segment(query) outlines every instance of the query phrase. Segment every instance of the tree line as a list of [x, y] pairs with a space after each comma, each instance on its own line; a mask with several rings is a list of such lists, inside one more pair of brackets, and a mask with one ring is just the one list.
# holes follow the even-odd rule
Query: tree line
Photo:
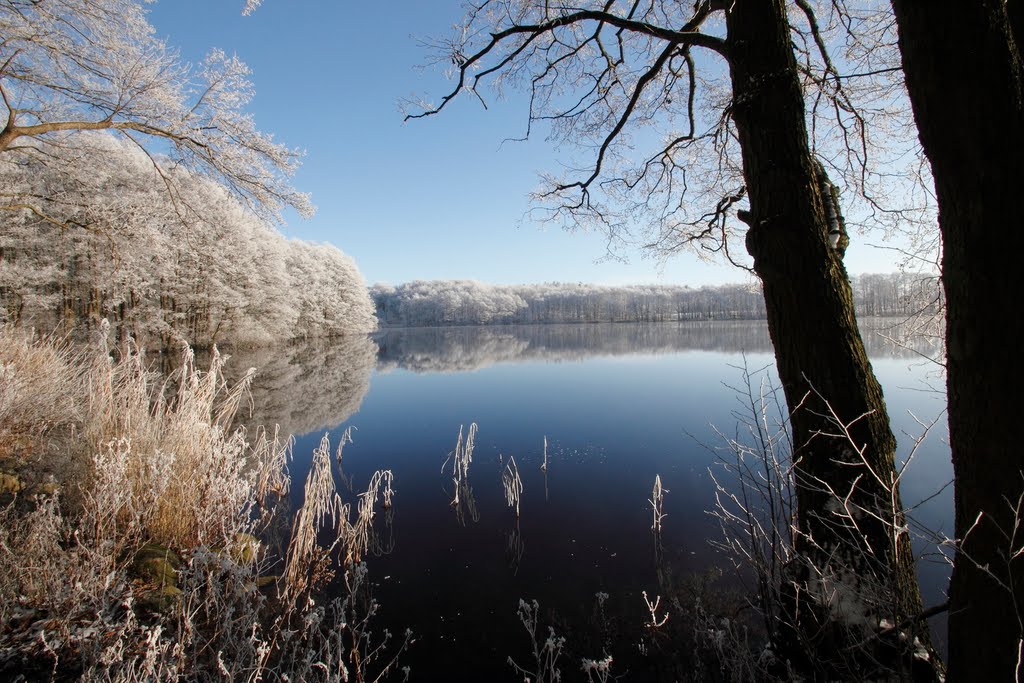
[[[33, 197], [33, 209], [6, 214], [0, 240], [0, 310], [8, 321], [50, 331], [59, 325], [85, 333], [107, 319], [119, 338], [132, 338], [147, 346], [165, 346], [174, 338], [195, 346], [264, 344], [298, 338], [369, 332], [376, 325], [366, 287], [354, 260], [333, 246], [285, 238], [268, 222], [248, 209], [217, 180], [184, 168], [165, 165], [130, 142], [103, 132], [78, 132], [47, 151], [46, 164], [33, 155], [0, 155], [0, 184], [8, 196]], [[174, 184], [176, 194], [167, 193], [165, 179]]]
[[[426, 326], [553, 323], [656, 322], [700, 320], [741, 320], [764, 319], [766, 315], [763, 295], [758, 285], [729, 284], [696, 288], [678, 285], [651, 285], [611, 286], [577, 283], [553, 283], [518, 285], [492, 285], [470, 280], [445, 280], [441, 281], [415, 281], [399, 285], [375, 284], [370, 290], [378, 321], [385, 326]], [[941, 292], [935, 276], [907, 273], [869, 274], [851, 278], [858, 315], [908, 317], [923, 314], [938, 315], [941, 303]]]

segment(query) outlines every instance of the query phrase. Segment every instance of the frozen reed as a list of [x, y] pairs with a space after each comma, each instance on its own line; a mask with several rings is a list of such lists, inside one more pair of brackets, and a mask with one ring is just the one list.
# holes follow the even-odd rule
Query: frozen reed
[[564, 637], [558, 636], [553, 627], [548, 626], [546, 638], [540, 632], [540, 607], [537, 600], [528, 601], [520, 599], [517, 612], [521, 623], [529, 636], [532, 649], [533, 662], [532, 669], [521, 666], [510, 656], [507, 661], [517, 674], [523, 676], [525, 680], [540, 683], [555, 683], [562, 680], [561, 672], [558, 666], [558, 660], [562, 656], [566, 641]]
[[45, 433], [56, 427], [72, 423], [81, 416], [80, 404], [75, 400], [81, 397], [82, 365], [81, 353], [76, 353], [64, 339], [34, 339], [29, 335], [8, 325], [0, 328], [0, 387], [0, 449], [12, 439], [27, 435], [31, 432]]
[[510, 508], [514, 508], [516, 517], [520, 517], [520, 500], [523, 487], [517, 466], [513, 457], [510, 457], [502, 476], [502, 483], [507, 504]]
[[652, 491], [652, 497], [647, 501], [651, 504], [653, 516], [652, 530], [656, 533], [660, 533], [662, 525], [662, 519], [666, 516], [663, 511], [664, 495], [669, 491], [663, 488], [660, 475], [656, 475]]
[[[322, 564], [333, 547], [346, 541], [352, 532], [348, 523], [349, 506], [343, 503], [336, 489], [331, 465], [329, 437], [326, 433], [313, 453], [310, 471], [305, 482], [304, 503], [297, 513], [294, 521], [284, 573], [282, 577], [285, 596], [293, 600], [308, 590], [315, 583], [315, 572]], [[338, 532], [330, 548], [323, 548], [318, 543], [318, 533], [327, 523]]]
[[599, 660], [595, 660], [586, 658], [582, 659], [582, 669], [587, 675], [588, 683], [607, 683], [615, 679], [611, 669], [613, 658], [610, 654]]
[[[312, 596], [339, 565], [335, 545], [354, 546], [347, 510], [335, 490], [326, 438], [317, 450], [288, 547], [281, 550], [258, 539], [271, 524], [289, 484], [286, 468], [291, 441], [259, 428], [251, 442], [243, 429], [232, 429], [235, 413], [245, 400], [251, 372], [234, 388], [224, 384], [221, 355], [214, 352], [208, 371], [197, 370], [190, 350], [182, 350], [180, 367], [166, 383], [146, 371], [141, 351], [129, 345], [120, 349], [113, 360], [105, 343], [72, 352], [58, 342], [37, 339], [0, 327], [0, 452], [13, 443], [29, 444], [60, 464], [62, 493], [21, 500], [0, 510], [0, 679], [19, 676], [125, 682], [160, 680], [321, 680], [328, 669], [340, 680], [379, 680], [409, 643], [374, 634], [370, 620], [377, 608], [366, 592], [365, 567], [350, 561], [343, 566], [351, 591], [322, 605]], [[375, 475], [372, 495], [389, 501], [393, 493], [390, 472]], [[341, 539], [325, 547], [317, 543], [321, 530], [334, 525]], [[278, 553], [286, 558], [275, 590], [268, 574]], [[60, 396], [55, 413], [38, 398]]]
[[449, 453], [441, 468], [441, 474], [445, 472], [449, 462], [453, 463], [451, 468], [454, 493], [451, 503], [453, 507], [460, 508], [460, 494], [468, 490], [468, 475], [473, 453], [477, 424], [471, 423], [466, 433], [464, 442], [463, 437], [463, 426], [460, 425], [455, 451]]
[[650, 601], [646, 591], [642, 591], [642, 596], [649, 613], [649, 619], [644, 625], [651, 629], [658, 629], [665, 625], [669, 617], [668, 611], [659, 617], [658, 612], [660, 607], [661, 595], [657, 596], [654, 602]]
[[470, 465], [472, 461], [477, 424], [471, 423], [466, 434], [465, 441], [463, 441], [463, 428], [460, 424], [455, 451], [450, 453], [442, 467], [442, 474], [448, 462], [452, 462], [452, 474], [453, 480], [456, 485], [467, 479]]

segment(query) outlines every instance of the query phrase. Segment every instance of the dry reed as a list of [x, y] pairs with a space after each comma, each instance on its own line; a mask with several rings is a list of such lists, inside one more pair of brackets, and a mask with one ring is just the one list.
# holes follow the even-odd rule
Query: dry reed
[[652, 530], [656, 533], [660, 533], [662, 525], [662, 519], [666, 516], [663, 511], [664, 499], [664, 494], [669, 491], [663, 488], [660, 475], [656, 475], [652, 491], [652, 497], [647, 501], [651, 504], [653, 516]]
[[477, 429], [477, 423], [471, 423], [463, 441], [463, 426], [460, 425], [455, 451], [449, 453], [441, 467], [441, 471], [443, 475], [450, 461], [452, 464], [451, 473], [454, 492], [451, 504], [456, 510], [460, 523], [464, 523], [465, 514], [463, 497], [469, 497], [470, 515], [475, 521], [479, 520], [475, 510], [475, 504], [472, 500], [472, 493], [468, 480], [469, 469], [472, 459]]
[[40, 436], [56, 426], [74, 423], [80, 416], [78, 400], [82, 375], [78, 356], [64, 339], [37, 337], [7, 325], [0, 328], [0, 436], [12, 437], [30, 434]]
[[514, 458], [510, 456], [509, 461], [502, 475], [502, 480], [506, 501], [509, 507], [515, 509], [516, 518], [520, 517], [520, 500], [523, 489], [523, 485]]
[[[354, 592], [321, 606], [311, 599], [289, 599], [309, 591], [329, 571], [328, 549], [316, 545], [320, 524], [348, 516], [334, 490], [326, 443], [320, 444], [327, 467], [314, 467], [306, 486], [306, 501], [295, 517], [293, 540], [276, 600], [261, 589], [272, 558], [256, 536], [272, 516], [271, 505], [290, 488], [286, 467], [291, 443], [260, 429], [250, 444], [244, 430], [230, 430], [253, 373], [232, 389], [224, 384], [221, 358], [215, 351], [208, 372], [197, 371], [191, 351], [183, 350], [180, 368], [165, 384], [146, 371], [142, 351], [127, 345], [113, 361], [105, 344], [74, 352], [51, 340], [37, 340], [0, 327], [0, 427], [9, 438], [48, 438], [46, 450], [63, 463], [80, 460], [88, 476], [66, 482], [65, 491], [78, 497], [73, 506], [54, 495], [0, 508], [0, 676], [118, 681], [187, 680], [377, 680], [393, 669], [410, 636], [393, 649], [390, 635], [374, 640], [370, 622], [376, 605], [364, 595], [368, 582], [350, 582]], [[377, 474], [372, 498], [380, 491], [389, 505], [392, 499], [391, 474]], [[61, 438], [53, 437], [54, 427], [66, 427]], [[151, 565], [139, 564], [147, 548]]]
[[475, 437], [477, 430], [477, 423], [471, 423], [466, 434], [465, 441], [463, 441], [463, 428], [460, 424], [455, 450], [449, 454], [442, 466], [441, 470], [442, 474], [450, 461], [452, 464], [452, 478], [456, 485], [468, 479], [469, 467], [471, 463], [475, 442]]

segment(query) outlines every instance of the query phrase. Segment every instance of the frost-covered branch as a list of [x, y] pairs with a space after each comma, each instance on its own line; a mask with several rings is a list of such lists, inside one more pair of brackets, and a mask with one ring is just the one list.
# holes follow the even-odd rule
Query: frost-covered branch
[[[257, 129], [246, 108], [253, 95], [248, 68], [237, 58], [214, 49], [198, 68], [192, 69], [156, 35], [141, 4], [133, 0], [49, 0], [45, 2], [0, 4], [0, 91], [6, 111], [6, 123], [0, 133], [0, 155], [37, 153], [41, 145], [60, 144], [62, 133], [97, 130], [139, 134], [148, 148], [192, 170], [207, 174], [226, 185], [238, 198], [265, 217], [279, 217], [280, 210], [289, 205], [305, 215], [313, 213], [308, 197], [292, 188], [289, 180], [302, 154], [279, 144]], [[40, 144], [27, 146], [14, 144], [22, 139], [34, 139]]]
[[[478, 99], [486, 109], [488, 100], [517, 90], [523, 94], [525, 139], [539, 133], [569, 153], [562, 170], [543, 174], [533, 217], [571, 227], [596, 228], [607, 236], [611, 252], [634, 242], [662, 257], [686, 248], [720, 256], [742, 268], [750, 265], [733, 241], [747, 230], [734, 215], [746, 207], [737, 135], [732, 117], [735, 105], [728, 76], [730, 58], [723, 26], [729, 3], [703, 1], [689, 4], [661, 0], [645, 3], [597, 0], [559, 6], [537, 0], [495, 0], [472, 6], [451, 37], [432, 44], [432, 63], [445, 66], [453, 84], [437, 103], [409, 103], [406, 120], [436, 116], [462, 95]], [[929, 175], [919, 164], [912, 119], [902, 86], [895, 36], [886, 11], [873, 7], [849, 9], [844, 2], [820, 3], [798, 0], [789, 24], [805, 92], [811, 147], [834, 179], [852, 225], [906, 232], [921, 239], [915, 249], [929, 249], [926, 236], [934, 227], [934, 204], [929, 193]]]
[[[916, 660], [935, 662], [935, 655], [924, 643], [925, 618], [936, 610], [908, 613], [894, 598], [894, 586], [906, 579], [886, 561], [910, 532], [909, 510], [903, 508], [898, 494], [900, 478], [931, 425], [926, 424], [903, 465], [890, 480], [867, 463], [862, 448], [851, 437], [855, 420], [843, 423], [826, 402], [825, 419], [832, 427], [815, 435], [814, 439], [833, 439], [848, 446], [850, 460], [839, 467], [860, 469], [842, 485], [798, 470], [793, 461], [793, 446], [777, 387], [744, 368], [744, 382], [737, 390], [742, 409], [736, 415], [739, 422], [735, 436], [720, 434], [727, 443], [719, 472], [711, 472], [716, 489], [716, 507], [711, 513], [720, 523], [724, 539], [717, 545], [732, 558], [741, 574], [755, 577], [755, 605], [764, 619], [772, 656], [790, 657], [794, 651], [807, 658], [800, 666], [829, 675], [866, 675], [863, 662], [870, 661], [876, 675], [905, 676]], [[820, 494], [823, 504], [809, 513], [830, 540], [822, 541], [810, 531], [797, 529], [795, 489], [798, 485]], [[829, 639], [840, 632], [854, 644], [840, 652], [831, 647]], [[864, 532], [870, 524], [882, 527], [889, 542], [872, 543], [880, 534]]]

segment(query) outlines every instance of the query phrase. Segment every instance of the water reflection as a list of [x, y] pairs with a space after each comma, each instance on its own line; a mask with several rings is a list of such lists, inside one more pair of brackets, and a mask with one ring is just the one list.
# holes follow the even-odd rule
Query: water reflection
[[229, 382], [251, 367], [257, 368], [257, 374], [252, 386], [252, 409], [245, 422], [251, 424], [279, 425], [283, 434], [302, 434], [331, 428], [343, 422], [358, 411], [368, 390], [377, 354], [377, 345], [366, 336], [352, 336], [325, 340], [312, 340], [287, 346], [232, 350], [225, 370]]
[[[280, 425], [283, 435], [324, 431], [344, 422], [359, 410], [373, 373], [401, 369], [419, 373], [449, 373], [473, 371], [500, 364], [528, 361], [551, 362], [577, 362], [596, 357], [659, 355], [695, 350], [734, 353], [770, 353], [772, 346], [764, 321], [706, 321], [682, 323], [545, 325], [390, 329], [372, 335], [310, 340], [285, 346], [229, 350], [225, 372], [228, 383], [238, 380], [250, 366], [258, 369], [252, 388], [251, 414], [248, 410], [244, 422], [251, 425]], [[909, 346], [899, 346], [889, 340], [902, 335], [898, 320], [877, 318], [860, 322], [868, 354], [874, 358], [918, 358], [938, 355], [940, 347], [936, 339], [918, 338]], [[197, 360], [201, 368], [208, 360], [200, 356]]]
[[466, 519], [473, 523], [479, 523], [480, 517], [471, 485], [468, 480], [459, 482], [455, 483], [456, 489], [451, 504], [455, 512], [456, 518], [460, 526], [466, 527]]
[[393, 507], [389, 506], [384, 509], [383, 522], [377, 522], [376, 520], [370, 530], [368, 546], [368, 554], [374, 557], [379, 557], [389, 555], [395, 551], [396, 546], [394, 528], [394, 511]]
[[[522, 633], [514, 609], [520, 597], [535, 599], [570, 622], [587, 623], [592, 595], [601, 595], [625, 621], [650, 618], [641, 594], [667, 599], [723, 563], [708, 543], [719, 531], [706, 512], [714, 506], [715, 488], [707, 473], [717, 456], [701, 444], [718, 444], [709, 422], [727, 428], [735, 422], [736, 397], [731, 388], [745, 359], [755, 367], [771, 366], [771, 346], [764, 322], [613, 324], [386, 330], [370, 337], [232, 355], [237, 373], [252, 365], [262, 368], [253, 389], [256, 419], [308, 436], [297, 438], [292, 476], [301, 481], [323, 429], [337, 424], [330, 439], [337, 444], [349, 425], [357, 430], [336, 470], [343, 498], [351, 501], [379, 468], [395, 471], [396, 506], [375, 519], [369, 559], [385, 626], [397, 631], [412, 626], [421, 645], [407, 660], [416, 671], [445, 673], [456, 660], [468, 680], [501, 680]], [[924, 373], [915, 356], [936, 351], [925, 342], [905, 350], [886, 342], [878, 333], [898, 334], [889, 319], [865, 323], [864, 336], [898, 432], [914, 430], [900, 415], [935, 415], [926, 403], [934, 397], [915, 388]], [[934, 450], [921, 452], [903, 485], [907, 502], [925, 500], [949, 478], [948, 453], [940, 442]], [[470, 420], [481, 425], [471, 469], [451, 448], [456, 428]], [[504, 476], [513, 455], [521, 475], [521, 518], [509, 507]], [[664, 529], [652, 533], [651, 484], [658, 475], [666, 488]], [[953, 505], [947, 495], [928, 503], [943, 508], [934, 519], [946, 520]], [[942, 576], [924, 586], [930, 603], [946, 583]], [[623, 664], [637, 680], [646, 680], [639, 660]], [[920, 518], [938, 528], [925, 509]]]
[[519, 518], [516, 518], [514, 525], [505, 535], [506, 545], [505, 556], [508, 567], [514, 576], [518, 574], [525, 550], [525, 546], [520, 529]]
[[[419, 373], [472, 371], [506, 362], [539, 361], [553, 362], [578, 361], [598, 356], [655, 355], [694, 350], [745, 353], [768, 352], [773, 348], [764, 321], [705, 321], [681, 323], [493, 326], [389, 329], [373, 335], [379, 347], [377, 370], [384, 371], [399, 368]], [[900, 338], [900, 322], [893, 319], [872, 318], [861, 321], [862, 334], [869, 355], [873, 357], [901, 357], [936, 356], [939, 350], [938, 341], [920, 337], [904, 347], [893, 343], [891, 338]]]

